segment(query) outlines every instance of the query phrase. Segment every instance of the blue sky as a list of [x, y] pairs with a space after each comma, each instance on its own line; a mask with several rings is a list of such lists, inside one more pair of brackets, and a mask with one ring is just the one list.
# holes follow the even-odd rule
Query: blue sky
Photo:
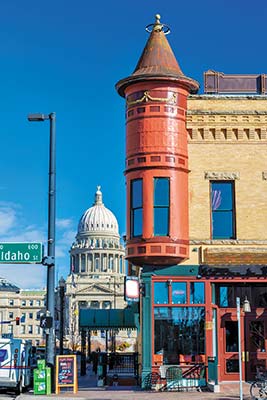
[[[266, 0], [223, 0], [213, 1], [207, 0], [182, 2], [175, 0], [164, 1], [160, 0], [104, 0], [96, 2], [85, 0], [48, 0], [41, 2], [30, 0], [10, 0], [1, 3], [0, 10], [0, 115], [1, 119], [0, 242], [19, 241], [40, 241], [45, 243], [47, 235], [48, 161], [49, 123], [28, 123], [27, 116], [30, 112], [57, 113], [57, 187], [56, 278], [69, 273], [69, 249], [75, 237], [79, 219], [85, 210], [92, 205], [96, 186], [101, 185], [105, 205], [112, 210], [117, 217], [121, 234], [125, 233], [125, 187], [123, 174], [125, 146], [124, 100], [118, 96], [114, 88], [116, 82], [132, 73], [148, 38], [145, 26], [154, 21], [154, 15], [160, 12], [163, 22], [170, 26], [171, 32], [168, 39], [184, 73], [200, 82], [202, 92], [203, 72], [212, 69], [227, 73], [267, 73], [266, 35], [267, 5]], [[1, 264], [0, 274], [23, 288], [41, 288], [46, 286], [46, 268], [40, 265], [7, 265]]]

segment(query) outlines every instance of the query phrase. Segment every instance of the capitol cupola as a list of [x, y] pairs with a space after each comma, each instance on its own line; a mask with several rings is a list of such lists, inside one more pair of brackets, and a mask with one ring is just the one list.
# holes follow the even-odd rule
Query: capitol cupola
[[116, 88], [119, 94], [126, 99], [126, 168], [125, 172], [127, 187], [127, 217], [126, 258], [131, 262], [137, 265], [172, 265], [180, 262], [188, 258], [189, 245], [188, 206], [188, 159], [186, 123], [187, 97], [189, 93], [196, 93], [199, 87], [197, 82], [183, 74], [166, 37], [170, 31], [169, 27], [160, 22], [160, 16], [156, 15], [155, 23], [147, 26], [146, 30], [150, 33], [147, 43], [132, 75], [117, 82]]

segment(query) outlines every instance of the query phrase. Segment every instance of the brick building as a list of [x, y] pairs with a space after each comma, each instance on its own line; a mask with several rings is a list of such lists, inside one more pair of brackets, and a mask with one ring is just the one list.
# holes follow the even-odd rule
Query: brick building
[[148, 26], [150, 35], [143, 52], [132, 75], [118, 82], [116, 86], [118, 93], [126, 99], [126, 157], [127, 217], [126, 258], [132, 266], [131, 273], [139, 275], [142, 283], [140, 346], [143, 382], [153, 372], [159, 374], [161, 382], [165, 382], [170, 365], [180, 367], [184, 383], [193, 377], [196, 385], [217, 384], [223, 381], [237, 381], [239, 377], [239, 354], [237, 300], [250, 303], [251, 311], [247, 314], [241, 311], [240, 321], [241, 333], [242, 369], [244, 380], [253, 380], [258, 368], [267, 368], [267, 268], [266, 205], [267, 191], [267, 111], [266, 80], [264, 75], [226, 75], [211, 71], [205, 73], [205, 94], [198, 94], [198, 83], [183, 74], [165, 36], [170, 29], [160, 22], [158, 14], [155, 23]]

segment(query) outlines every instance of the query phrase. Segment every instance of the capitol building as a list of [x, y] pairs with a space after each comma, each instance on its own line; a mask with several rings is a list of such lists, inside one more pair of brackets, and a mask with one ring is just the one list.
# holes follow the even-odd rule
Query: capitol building
[[[104, 205], [103, 198], [100, 186], [98, 186], [95, 195], [95, 199], [93, 205], [85, 211], [79, 221], [76, 239], [72, 245], [70, 251], [70, 274], [66, 281], [66, 294], [65, 298], [66, 306], [66, 327], [65, 338], [67, 343], [65, 345], [74, 350], [80, 349], [81, 343], [81, 336], [79, 330], [79, 311], [81, 308], [102, 309], [124, 309], [127, 305], [124, 299], [125, 257], [125, 250], [121, 242], [117, 220], [113, 213]], [[90, 331], [88, 339], [89, 352], [99, 348], [102, 350], [125, 350], [132, 351], [133, 341], [131, 332], [122, 330], [114, 332], [106, 331]]]

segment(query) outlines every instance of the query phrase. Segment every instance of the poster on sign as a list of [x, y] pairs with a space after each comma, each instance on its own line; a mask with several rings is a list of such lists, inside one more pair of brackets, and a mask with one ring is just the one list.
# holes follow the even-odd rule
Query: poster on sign
[[56, 357], [56, 394], [58, 394], [62, 388], [73, 388], [73, 393], [77, 393], [78, 388], [77, 379], [77, 362], [76, 355], [60, 355]]

